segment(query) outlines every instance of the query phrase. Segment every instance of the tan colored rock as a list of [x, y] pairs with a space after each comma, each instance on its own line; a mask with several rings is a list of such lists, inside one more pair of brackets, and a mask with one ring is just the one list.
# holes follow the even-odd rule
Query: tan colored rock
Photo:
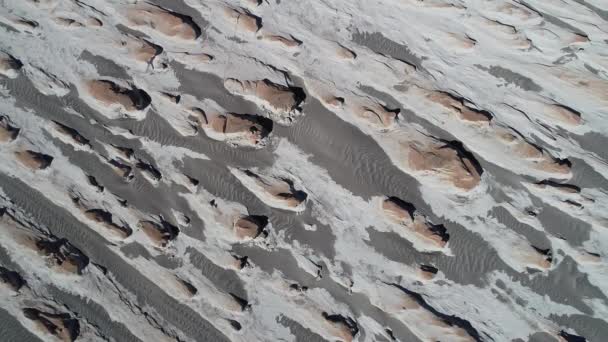
[[478, 110], [467, 107], [464, 103], [463, 99], [460, 99], [448, 93], [439, 91], [432, 91], [427, 96], [428, 99], [436, 103], [441, 105], [462, 120], [473, 122], [482, 122], [486, 123], [490, 121], [492, 117], [488, 112]]
[[25, 317], [35, 322], [40, 330], [55, 336], [58, 340], [65, 342], [74, 342], [78, 337], [80, 328], [79, 327], [79, 322], [68, 314], [60, 314], [42, 311], [35, 308], [25, 308], [23, 311]]
[[94, 17], [88, 17], [86, 21], [86, 25], [92, 27], [101, 27], [103, 26], [103, 22], [99, 19]]
[[146, 65], [150, 65], [158, 55], [160, 55], [163, 51], [162, 47], [151, 42], [145, 39], [136, 37], [129, 35], [124, 35], [119, 38], [121, 39], [116, 41], [116, 48], [122, 50], [131, 58], [139, 62], [145, 63]]
[[441, 225], [432, 225], [424, 216], [417, 212], [413, 205], [395, 197], [388, 197], [382, 203], [382, 208], [384, 212], [390, 220], [403, 226], [410, 232], [415, 234], [420, 239], [436, 247], [443, 248], [447, 243], [449, 239], [449, 234], [447, 234], [446, 229]]
[[581, 114], [565, 106], [561, 105], [548, 105], [544, 107], [544, 112], [550, 119], [554, 119], [560, 122], [568, 125], [575, 126], [580, 125], [582, 121]]
[[165, 247], [172, 238], [170, 234], [160, 225], [154, 222], [150, 221], [139, 221], [138, 226], [155, 245], [159, 247]]
[[150, 104], [151, 100], [150, 96], [143, 90], [132, 87], [132, 89], [128, 89], [108, 80], [92, 80], [87, 82], [87, 90], [91, 96], [103, 105], [109, 106], [114, 105], [118, 105], [127, 111], [132, 111], [143, 110]]
[[254, 239], [259, 235], [268, 222], [268, 218], [261, 216], [242, 216], [237, 219], [234, 223], [234, 230], [237, 237], [242, 240]]
[[268, 41], [281, 43], [283, 45], [290, 48], [299, 46], [303, 43], [302, 42], [292, 37], [288, 38], [278, 35], [265, 35], [264, 34], [263, 39]]
[[17, 138], [20, 131], [20, 129], [15, 127], [11, 125], [8, 118], [4, 116], [0, 116], [0, 143], [5, 143], [13, 141]]
[[0, 75], [10, 78], [16, 78], [20, 69], [24, 66], [18, 59], [7, 53], [0, 51]]
[[248, 11], [244, 9], [239, 10], [228, 7], [223, 10], [225, 15], [230, 21], [236, 25], [236, 29], [243, 31], [251, 32], [255, 33], [259, 31], [262, 26], [261, 18], [258, 17], [252, 14]]
[[55, 127], [57, 131], [58, 132], [63, 135], [70, 138], [73, 142], [81, 146], [90, 146], [90, 142], [76, 130], [72, 128], [62, 124], [56, 121], [54, 121]]
[[557, 159], [552, 156], [540, 148], [528, 142], [521, 137], [501, 128], [496, 128], [496, 134], [508, 147], [513, 154], [522, 158], [532, 163], [533, 167], [546, 172], [560, 174], [569, 174], [571, 167], [569, 162]]
[[345, 101], [344, 98], [340, 97], [332, 96], [328, 96], [323, 98], [323, 101], [327, 104], [334, 107], [341, 107], [343, 106]]
[[420, 265], [420, 266], [418, 270], [418, 274], [421, 279], [428, 281], [434, 279], [438, 271], [436, 267], [425, 265]]
[[55, 23], [61, 26], [72, 28], [81, 27], [86, 26], [82, 23], [74, 19], [63, 17], [57, 17], [55, 18], [54, 19]]
[[53, 157], [45, 154], [29, 150], [23, 150], [14, 152], [16, 159], [23, 165], [33, 170], [40, 170], [48, 168], [51, 164], [53, 160]]
[[130, 236], [132, 232], [130, 228], [126, 227], [119, 226], [112, 222], [112, 214], [104, 210], [100, 209], [91, 209], [85, 211], [85, 216], [91, 220], [99, 224], [105, 228], [107, 228], [110, 233], [112, 233], [112, 236], [117, 238], [124, 239]]
[[351, 60], [355, 59], [357, 56], [355, 52], [347, 48], [340, 44], [339, 43], [336, 52], [337, 56], [342, 59]]
[[233, 142], [237, 144], [245, 144], [254, 146], [260, 143], [272, 132], [273, 126], [272, 120], [257, 115], [228, 113], [222, 114], [215, 112], [207, 113], [203, 110], [199, 108], [190, 108], [191, 120], [199, 124], [205, 131], [210, 138], [217, 140], [224, 141], [224, 140]]
[[351, 342], [357, 334], [359, 330], [357, 325], [355, 321], [349, 318], [338, 315], [330, 315], [323, 311], [322, 315], [326, 322], [330, 327], [329, 331], [338, 341]]
[[464, 190], [470, 190], [479, 184], [482, 172], [481, 168], [472, 154], [465, 150], [461, 143], [455, 142], [443, 142], [438, 140], [425, 143], [412, 141], [403, 147], [408, 150], [408, 163], [410, 168], [416, 171], [429, 172], [447, 180], [455, 186]]
[[194, 23], [190, 17], [167, 10], [158, 6], [146, 4], [147, 5], [137, 5], [126, 9], [125, 15], [130, 26], [135, 27], [145, 27], [151, 30], [158, 32], [164, 36], [186, 40], [196, 40], [200, 35], [201, 31], [199, 27]]
[[188, 298], [192, 298], [196, 295], [198, 291], [196, 287], [189, 282], [177, 276], [176, 277], [176, 284], [179, 291], [182, 295]]
[[267, 204], [273, 207], [289, 210], [298, 211], [304, 210], [307, 197], [306, 193], [300, 190], [295, 189], [292, 181], [286, 178], [275, 176], [261, 174], [257, 174], [250, 170], [236, 170], [235, 175], [263, 201]]
[[390, 110], [383, 106], [379, 104], [374, 104], [367, 106], [361, 106], [356, 109], [355, 114], [360, 118], [364, 120], [373, 126], [383, 129], [387, 129], [393, 127], [397, 119], [399, 111], [397, 110]]
[[264, 105], [270, 109], [270, 110], [285, 113], [289, 113], [297, 109], [302, 100], [295, 91], [285, 86], [274, 83], [266, 79], [265, 80], [251, 81], [243, 81], [231, 78], [226, 80], [224, 84], [227, 90], [235, 94], [246, 96], [250, 96], [262, 101]]

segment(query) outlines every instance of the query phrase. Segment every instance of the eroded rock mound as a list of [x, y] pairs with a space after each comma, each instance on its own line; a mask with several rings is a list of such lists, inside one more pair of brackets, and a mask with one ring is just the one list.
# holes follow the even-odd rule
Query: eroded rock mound
[[265, 216], [250, 215], [239, 217], [234, 223], [234, 230], [237, 237], [242, 240], [253, 239], [257, 237], [268, 223], [268, 218]]
[[358, 323], [351, 318], [343, 316], [339, 314], [328, 314], [327, 312], [323, 312], [322, 315], [325, 320], [332, 325], [335, 331], [334, 335], [343, 341], [348, 342], [352, 341], [359, 331]]
[[238, 30], [256, 33], [261, 29], [262, 25], [262, 19], [254, 15], [246, 9], [237, 9], [226, 7], [224, 10], [225, 16], [236, 25]]
[[10, 121], [9, 121], [8, 117], [2, 116], [0, 116], [0, 142], [4, 143], [12, 141], [16, 139], [20, 131], [20, 129], [11, 125]]
[[255, 115], [246, 114], [228, 113], [222, 114], [215, 112], [207, 113], [199, 108], [192, 108], [190, 112], [194, 121], [196, 121], [204, 130], [209, 137], [215, 140], [231, 142], [237, 145], [248, 145], [255, 146], [263, 142], [265, 138], [269, 136], [273, 128], [273, 121], [263, 117]]
[[426, 144], [418, 142], [410, 142], [408, 145], [408, 162], [410, 167], [416, 171], [429, 172], [437, 175], [441, 178], [445, 179], [457, 187], [466, 190], [470, 190], [479, 184], [483, 171], [479, 163], [471, 152], [467, 151], [461, 143], [457, 141], [448, 141], [436, 139]]
[[112, 214], [104, 210], [100, 209], [91, 209], [84, 212], [87, 218], [102, 225], [103, 227], [107, 228], [109, 232], [111, 232], [113, 236], [119, 238], [124, 239], [128, 237], [132, 234], [132, 230], [127, 226], [120, 226], [112, 222]]
[[179, 233], [179, 229], [167, 222], [161, 220], [161, 223], [157, 223], [152, 221], [143, 220], [138, 222], [138, 226], [148, 237], [153, 243], [160, 247], [164, 247], [172, 240], [176, 239]]
[[84, 269], [86, 268], [89, 263], [89, 258], [78, 249], [72, 245], [65, 239], [55, 239], [52, 238], [48, 239], [39, 239], [35, 242], [39, 252], [48, 257], [51, 262], [62, 270], [70, 273], [81, 274]]
[[23, 150], [14, 152], [16, 159], [23, 165], [33, 170], [42, 170], [48, 168], [51, 164], [54, 158], [52, 156], [30, 150]]
[[0, 266], [0, 284], [4, 284], [6, 286], [10, 287], [13, 291], [17, 292], [25, 285], [25, 281], [20, 274], [16, 272]]
[[417, 239], [430, 247], [443, 248], [447, 243], [449, 239], [449, 235], [446, 229], [443, 225], [435, 225], [429, 222], [426, 217], [419, 213], [412, 204], [404, 201], [396, 197], [387, 197], [382, 203], [382, 208], [389, 219], [394, 222], [402, 225], [410, 232], [414, 233]]
[[11, 55], [7, 53], [0, 51], [0, 75], [10, 78], [16, 78], [19, 71], [23, 66], [22, 62]]
[[554, 157], [540, 147], [528, 141], [518, 132], [514, 130], [508, 130], [500, 128], [497, 135], [500, 140], [517, 156], [531, 163], [538, 170], [559, 175], [566, 175], [570, 173], [571, 167], [571, 163], [567, 160], [562, 160]]
[[388, 129], [394, 126], [400, 112], [400, 109], [390, 109], [382, 105], [378, 104], [371, 104], [368, 106], [361, 106], [354, 112], [357, 116], [373, 126], [382, 129]]
[[145, 63], [147, 65], [152, 65], [154, 59], [164, 51], [162, 47], [158, 45], [152, 43], [147, 40], [126, 35], [117, 43], [120, 47], [126, 50], [126, 52], [129, 56], [137, 61]]
[[305, 100], [305, 95], [302, 89], [293, 87], [288, 87], [274, 83], [267, 79], [255, 81], [243, 81], [231, 78], [226, 80], [224, 84], [227, 90], [235, 94], [243, 96], [261, 104], [267, 110], [280, 116], [288, 116], [296, 111], [300, 111], [299, 105]]
[[307, 194], [301, 190], [297, 190], [294, 186], [294, 182], [287, 178], [277, 176], [258, 174], [250, 170], [236, 170], [235, 175], [259, 198], [268, 205], [277, 208], [294, 211], [304, 211], [306, 204]]
[[492, 114], [483, 110], [479, 110], [469, 106], [466, 102], [464, 98], [442, 91], [434, 91], [427, 95], [428, 99], [441, 105], [455, 114], [462, 120], [474, 122], [488, 122], [492, 120]]
[[147, 4], [145, 5], [138, 5], [131, 7], [126, 10], [126, 15], [129, 25], [136, 27], [142, 26], [160, 33], [168, 37], [174, 38], [178, 38], [186, 40], [196, 40], [201, 34], [201, 28], [193, 21], [191, 17], [170, 11], [158, 6]]
[[151, 97], [144, 91], [133, 86], [129, 89], [121, 86], [109, 80], [92, 80], [87, 83], [87, 87], [90, 95], [103, 105], [110, 106], [118, 106], [127, 111], [136, 111], [143, 110], [149, 106], [151, 102]]
[[45, 331], [57, 337], [60, 341], [69, 342], [75, 341], [78, 337], [80, 333], [80, 325], [77, 319], [73, 318], [68, 314], [64, 313], [56, 313], [43, 311], [35, 308], [24, 308], [23, 311], [25, 317], [37, 323], [41, 330]]
[[68, 137], [70, 137], [73, 142], [81, 146], [86, 146], [91, 147], [90, 142], [90, 141], [83, 136], [76, 130], [72, 128], [62, 124], [56, 121], [53, 121], [56, 126], [56, 130], [60, 133]]

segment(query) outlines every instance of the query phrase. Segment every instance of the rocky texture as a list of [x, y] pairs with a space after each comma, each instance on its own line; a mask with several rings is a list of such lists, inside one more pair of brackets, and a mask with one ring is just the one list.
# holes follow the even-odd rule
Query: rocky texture
[[407, 161], [410, 168], [415, 171], [436, 174], [439, 178], [444, 179], [457, 187], [465, 190], [469, 190], [475, 187], [480, 181], [483, 171], [473, 154], [466, 150], [460, 142], [456, 141], [431, 140], [426, 144], [412, 142], [405, 146], [408, 157]]
[[243, 81], [235, 79], [227, 79], [224, 83], [225, 88], [232, 93], [240, 95], [249, 98], [258, 103], [265, 109], [270, 112], [271, 117], [276, 117], [282, 120], [288, 119], [301, 109], [299, 109], [300, 104], [304, 101], [305, 96], [300, 88], [292, 88], [277, 84], [269, 80], [247, 81]]
[[80, 331], [80, 327], [79, 322], [68, 314], [47, 312], [34, 308], [24, 308], [23, 313], [27, 318], [35, 322], [41, 330], [45, 331], [54, 336], [61, 341], [68, 342], [74, 341], [78, 338]]
[[137, 28], [141, 27], [158, 32], [170, 38], [177, 38], [187, 40], [194, 40], [201, 35], [201, 30], [196, 23], [193, 22], [192, 18], [186, 15], [176, 13], [155, 5], [142, 4], [127, 8], [124, 14], [130, 26]]
[[436, 248], [441, 248], [445, 246], [450, 238], [445, 227], [441, 225], [435, 225], [429, 222], [426, 217], [417, 212], [413, 205], [395, 197], [388, 197], [382, 203], [382, 208], [387, 217], [392, 221], [405, 227], [409, 233], [414, 234], [416, 239], [422, 239], [425, 245]]
[[15, 157], [22, 165], [27, 167], [33, 170], [42, 170], [46, 169], [51, 166], [51, 164], [54, 158], [52, 156], [42, 153], [30, 150], [23, 150], [21, 151], [17, 151], [14, 153]]
[[263, 143], [265, 138], [269, 136], [273, 128], [273, 124], [272, 120], [257, 115], [230, 113], [221, 114], [214, 111], [206, 112], [199, 108], [191, 108], [190, 111], [192, 119], [201, 126], [207, 135], [214, 140], [227, 141], [237, 145], [243, 145], [256, 146]]
[[128, 112], [139, 111], [146, 109], [150, 104], [151, 100], [150, 96], [144, 91], [132, 86], [131, 89], [121, 86], [109, 80], [94, 80], [87, 82], [87, 89], [90, 95], [102, 105], [102, 106], [115, 107]]
[[0, 51], [0, 75], [2, 75], [9, 78], [13, 78], [17, 77], [19, 71], [23, 65], [19, 60], [7, 53]]
[[5, 143], [10, 142], [16, 139], [19, 133], [19, 128], [12, 126], [10, 122], [8, 117], [4, 116], [0, 117], [0, 143]]
[[292, 180], [278, 176], [261, 174], [248, 170], [234, 170], [235, 174], [243, 184], [247, 187], [264, 202], [273, 207], [294, 211], [300, 211], [304, 210], [306, 204], [307, 194], [303, 191], [296, 189]]
[[608, 204], [607, 104], [608, 38], [602, 0], [553, 1], [398, 0], [222, 1], [6, 0], [0, 7], [0, 293], [3, 338], [13, 341], [55, 340], [110, 341], [550, 341], [603, 341], [608, 334], [608, 274], [606, 267]]

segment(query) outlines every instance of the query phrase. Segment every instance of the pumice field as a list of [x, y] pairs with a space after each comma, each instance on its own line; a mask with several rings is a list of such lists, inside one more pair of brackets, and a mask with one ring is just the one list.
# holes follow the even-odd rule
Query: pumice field
[[149, 342], [437, 342], [608, 342], [608, 1], [597, 0], [0, 0], [0, 342], [79, 341]]

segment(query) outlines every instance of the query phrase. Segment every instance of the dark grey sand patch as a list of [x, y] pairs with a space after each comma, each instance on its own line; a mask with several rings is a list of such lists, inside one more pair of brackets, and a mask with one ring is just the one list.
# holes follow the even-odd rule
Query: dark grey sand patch
[[69, 239], [71, 243], [90, 257], [91, 261], [99, 264], [110, 270], [115, 280], [136, 296], [138, 305], [142, 308], [145, 303], [151, 307], [168, 322], [173, 324], [187, 335], [197, 340], [229, 341], [224, 335], [194, 311], [188, 307], [180, 303], [166, 293], [154, 283], [141, 275], [131, 266], [107, 248], [108, 243], [97, 233], [90, 229], [85, 227], [76, 219], [63, 209], [50, 202], [40, 193], [30, 188], [19, 180], [0, 174], [0, 184], [7, 195], [20, 207], [33, 216], [35, 220], [50, 228], [52, 233], [59, 237], [64, 237]]
[[546, 274], [537, 274], [536, 276], [530, 277], [523, 274], [514, 274], [512, 278], [541, 296], [546, 296], [555, 302], [571, 306], [590, 316], [594, 311], [582, 300], [585, 298], [589, 299], [596, 298], [606, 301], [608, 300], [599, 289], [590, 283], [586, 274], [581, 273], [578, 269], [576, 262], [569, 257], [560, 257], [560, 263], [556, 268], [552, 269]]
[[480, 69], [486, 71], [495, 77], [501, 79], [507, 83], [518, 87], [528, 91], [539, 92], [544, 90], [530, 78], [503, 67], [499, 66], [491, 66], [488, 68], [476, 64], [475, 66]]
[[113, 61], [105, 58], [101, 56], [95, 55], [88, 51], [89, 50], [84, 50], [79, 57], [80, 61], [81, 60], [87, 61], [94, 65], [99, 74], [102, 76], [112, 77], [124, 80], [132, 80], [131, 76], [120, 66]]
[[545, 233], [537, 230], [517, 220], [503, 207], [494, 207], [488, 215], [495, 218], [501, 223], [505, 225], [508, 229], [512, 230], [518, 234], [524, 236], [530, 243], [532, 245], [538, 248], [545, 249], [550, 247], [550, 242]]
[[373, 246], [375, 250], [391, 260], [415, 267], [421, 264], [434, 266], [449, 279], [457, 283], [464, 285], [472, 284], [478, 286], [483, 286], [487, 284], [486, 275], [495, 270], [501, 270], [509, 274], [515, 272], [501, 260], [496, 251], [489, 246], [476, 234], [459, 229], [457, 233], [452, 227], [450, 231], [450, 241], [448, 245], [453, 250], [454, 256], [448, 256], [440, 252], [420, 252], [414, 249], [411, 243], [397, 234], [381, 232], [371, 229], [367, 230], [370, 237], [369, 245]]
[[605, 341], [606, 336], [608, 336], [608, 323], [604, 320], [583, 315], [576, 314], [568, 316], [563, 316], [554, 314], [550, 316], [551, 320], [561, 325], [563, 330], [573, 329], [580, 335], [590, 341], [597, 342]]
[[203, 254], [193, 248], [188, 248], [186, 252], [190, 261], [197, 269], [201, 271], [204, 277], [208, 279], [219, 289], [227, 293], [231, 293], [241, 298], [245, 299], [249, 298], [242, 281], [236, 273], [236, 271], [222, 268], [216, 265]]
[[80, 317], [84, 318], [93, 325], [107, 338], [113, 338], [115, 341], [134, 342], [142, 341], [134, 336], [127, 327], [128, 322], [118, 322], [112, 319], [102, 306], [91, 300], [77, 296], [59, 289], [51, 285], [47, 285], [50, 294], [56, 299], [68, 307], [72, 312], [77, 312]]
[[580, 144], [583, 149], [593, 152], [599, 156], [606, 163], [608, 163], [608, 149], [604, 148], [608, 145], [608, 137], [605, 133], [603, 134], [595, 132], [588, 132], [583, 135], [577, 136], [575, 137], [576, 141]]
[[549, 205], [545, 205], [540, 212], [537, 217], [541, 222], [547, 231], [556, 236], [566, 239], [571, 246], [581, 246], [585, 241], [589, 240], [590, 232], [592, 228], [589, 224], [575, 217], [569, 215], [556, 208]]
[[585, 6], [594, 12], [604, 20], [608, 22], [608, 7], [605, 8], [607, 9], [602, 9], [591, 4], [586, 1], [582, 0], [572, 0], [580, 4]]
[[303, 326], [299, 323], [293, 320], [286, 316], [283, 315], [276, 319], [278, 323], [288, 328], [292, 334], [296, 336], [296, 341], [317, 342], [325, 342], [325, 339], [319, 335], [313, 332], [309, 329]]
[[378, 32], [368, 33], [370, 32], [362, 32], [355, 28], [355, 30], [352, 35], [353, 42], [366, 47], [377, 53], [391, 57], [416, 67], [418, 69], [424, 70], [422, 64], [425, 58], [416, 55], [406, 46], [393, 41], [385, 37], [382, 33]]

